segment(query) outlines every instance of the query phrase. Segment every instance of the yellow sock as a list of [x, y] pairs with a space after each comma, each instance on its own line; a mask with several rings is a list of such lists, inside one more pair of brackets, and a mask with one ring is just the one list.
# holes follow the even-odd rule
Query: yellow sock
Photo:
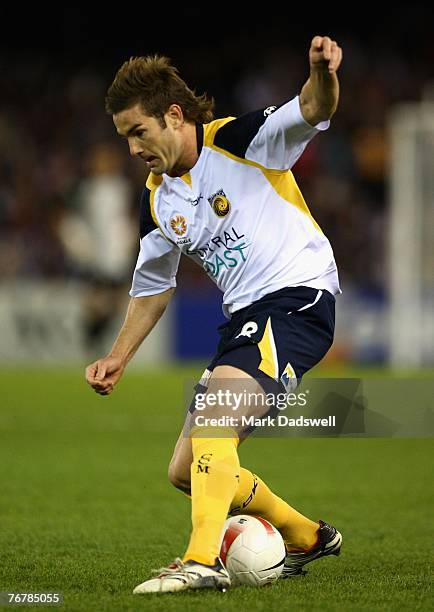
[[[234, 430], [228, 428], [224, 433], [227, 437], [212, 438], [216, 433], [214, 428], [205, 433], [204, 428], [200, 428], [200, 432], [192, 431], [192, 443], [193, 461], [191, 467], [192, 530], [190, 541], [183, 561], [190, 559], [212, 566], [219, 555], [219, 550], [222, 528], [228, 513], [230, 504], [238, 487], [239, 461], [237, 453], [238, 437]], [[219, 435], [224, 435], [220, 428]]]
[[317, 544], [319, 524], [312, 521], [301, 514], [272, 492], [264, 482], [254, 474], [244, 468], [240, 468], [239, 484], [231, 505], [231, 514], [258, 514], [273, 524], [281, 533], [288, 550], [305, 550]]

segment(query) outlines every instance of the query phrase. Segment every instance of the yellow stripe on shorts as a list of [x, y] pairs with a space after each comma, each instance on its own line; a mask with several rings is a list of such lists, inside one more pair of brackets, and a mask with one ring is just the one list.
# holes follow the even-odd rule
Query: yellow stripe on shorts
[[258, 369], [262, 371], [273, 379], [278, 380], [279, 374], [277, 354], [270, 317], [269, 316], [263, 336], [258, 344], [259, 352], [260, 350], [261, 360]]

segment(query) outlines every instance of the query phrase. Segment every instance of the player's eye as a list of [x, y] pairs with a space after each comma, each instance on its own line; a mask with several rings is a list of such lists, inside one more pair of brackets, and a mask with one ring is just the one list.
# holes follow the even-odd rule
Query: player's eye
[[145, 129], [140, 129], [135, 131], [135, 135], [140, 138], [141, 138], [145, 135], [146, 131]]

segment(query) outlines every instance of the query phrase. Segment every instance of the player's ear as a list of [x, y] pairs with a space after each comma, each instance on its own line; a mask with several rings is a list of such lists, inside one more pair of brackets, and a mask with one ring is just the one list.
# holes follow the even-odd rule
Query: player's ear
[[184, 117], [182, 109], [178, 104], [171, 104], [168, 110], [165, 114], [165, 118], [167, 123], [171, 125], [175, 129], [181, 126], [184, 122]]

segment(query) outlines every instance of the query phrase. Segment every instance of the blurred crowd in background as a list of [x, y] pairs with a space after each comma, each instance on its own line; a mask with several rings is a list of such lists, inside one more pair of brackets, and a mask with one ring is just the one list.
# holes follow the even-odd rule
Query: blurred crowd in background
[[[12, 49], [13, 57], [1, 60], [2, 86], [0, 113], [0, 277], [8, 280], [44, 278], [82, 279], [110, 290], [127, 289], [138, 248], [138, 202], [147, 175], [141, 160], [130, 160], [126, 144], [116, 136], [111, 118], [104, 113], [104, 94], [118, 67], [128, 56], [158, 52], [171, 56], [187, 83], [199, 93], [206, 92], [216, 100], [216, 117], [240, 114], [287, 100], [299, 92], [308, 75], [308, 52], [311, 36], [317, 33], [305, 24], [304, 30], [287, 36], [281, 24], [261, 31], [261, 38], [247, 28], [220, 32], [220, 38], [188, 37], [177, 45], [161, 37], [146, 37], [109, 49], [98, 48], [79, 27], [84, 23], [77, 19], [59, 34], [64, 39], [57, 52], [46, 41], [31, 50]], [[337, 259], [343, 289], [355, 286], [359, 291], [381, 295], [387, 290], [387, 184], [388, 150], [387, 119], [390, 108], [401, 101], [418, 100], [428, 94], [434, 63], [432, 38], [425, 25], [412, 18], [421, 28], [405, 39], [405, 15], [393, 32], [371, 31], [350, 32], [338, 27], [332, 33], [344, 49], [344, 59], [339, 75], [342, 89], [339, 109], [328, 132], [315, 137], [293, 171], [312, 213], [330, 239]], [[200, 268], [186, 261], [182, 262], [177, 285], [207, 288], [209, 282]]]

